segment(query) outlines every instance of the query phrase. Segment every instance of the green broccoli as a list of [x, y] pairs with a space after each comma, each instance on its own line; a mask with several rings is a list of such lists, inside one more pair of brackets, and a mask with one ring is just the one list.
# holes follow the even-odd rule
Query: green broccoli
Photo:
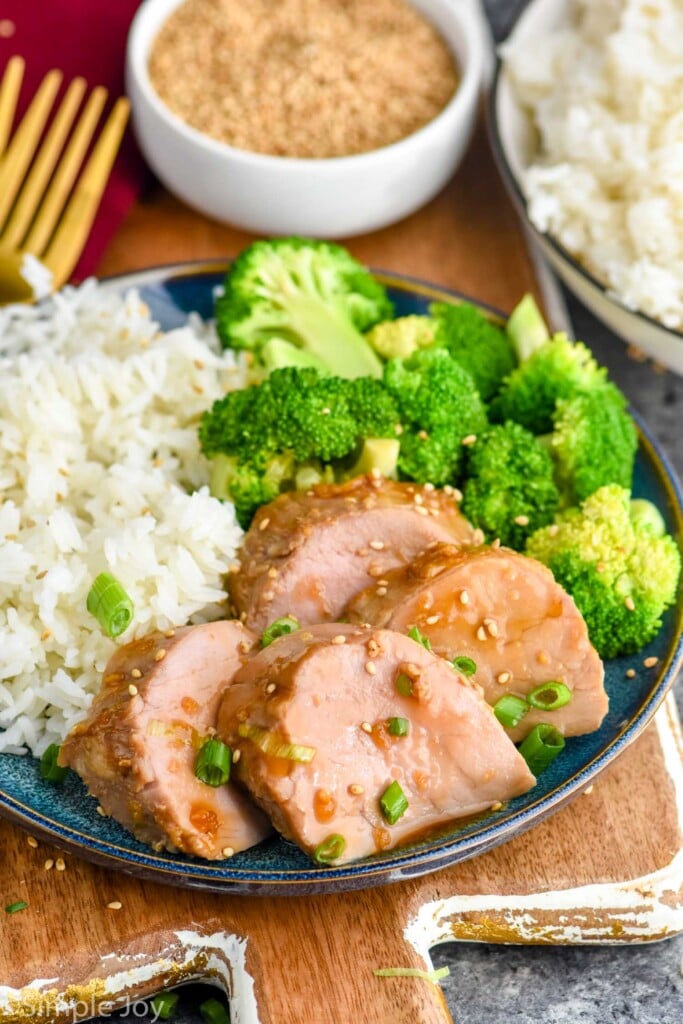
[[551, 522], [558, 506], [559, 496], [553, 478], [553, 462], [544, 445], [520, 424], [508, 423], [488, 428], [468, 451], [465, 483], [463, 489], [462, 511], [473, 524], [481, 528], [489, 541], [498, 537], [503, 544], [522, 551], [527, 538], [537, 529]]
[[[215, 303], [216, 326], [222, 346], [249, 350], [270, 368], [289, 365], [286, 342], [312, 358], [318, 368], [325, 367], [329, 373], [350, 378], [365, 376], [380, 378], [382, 374], [381, 362], [361, 333], [381, 321], [393, 317], [393, 307], [383, 286], [342, 247], [328, 242], [293, 238], [255, 242], [241, 253], [226, 276], [224, 292]], [[271, 339], [278, 339], [281, 345], [267, 348]]]
[[[376, 467], [386, 475], [395, 473], [398, 453], [397, 434], [400, 419], [397, 406], [379, 381], [369, 378], [354, 380], [324, 376], [314, 369], [289, 367], [274, 371], [260, 384], [229, 393], [202, 416], [199, 433], [202, 452], [211, 459], [211, 491], [215, 496], [232, 500], [235, 505], [238, 521], [246, 528], [258, 507], [286, 490], [307, 488], [318, 482], [345, 478], [359, 453], [366, 472]], [[365, 443], [370, 439], [388, 439], [394, 447], [381, 446], [375, 449]]]
[[432, 317], [421, 315], [409, 315], [380, 323], [374, 326], [366, 336], [368, 342], [383, 359], [400, 358], [408, 358], [420, 349], [431, 346], [435, 342], [436, 324]]
[[399, 470], [403, 477], [422, 483], [430, 482], [437, 486], [455, 482], [461, 472], [465, 439], [478, 435], [487, 425], [486, 411], [471, 376], [442, 349], [433, 347], [419, 351], [407, 360], [393, 359], [385, 365], [384, 384], [397, 403], [401, 424]]
[[634, 463], [638, 442], [638, 435], [633, 421], [627, 411], [626, 398], [614, 384], [606, 382], [585, 392], [578, 392], [571, 397], [557, 401], [553, 432], [550, 436], [550, 444], [556, 467], [556, 478], [567, 504], [574, 505], [585, 499], [602, 486], [613, 483], [630, 490], [632, 485]]
[[557, 580], [573, 597], [587, 624], [591, 641], [604, 659], [635, 652], [654, 638], [660, 628], [662, 613], [675, 601], [681, 564], [680, 554], [674, 539], [658, 531], [656, 514], [645, 515], [642, 500], [633, 508], [628, 490], [612, 484], [601, 488], [584, 501], [580, 509], [574, 508], [558, 516], [556, 523], [533, 534], [527, 544], [527, 554], [546, 564]]
[[456, 362], [470, 373], [483, 400], [488, 401], [498, 392], [504, 378], [512, 372], [517, 363], [514, 349], [504, 330], [492, 323], [480, 310], [465, 302], [457, 304], [449, 303], [435, 303], [430, 306], [430, 313], [436, 323], [436, 344], [444, 347]]

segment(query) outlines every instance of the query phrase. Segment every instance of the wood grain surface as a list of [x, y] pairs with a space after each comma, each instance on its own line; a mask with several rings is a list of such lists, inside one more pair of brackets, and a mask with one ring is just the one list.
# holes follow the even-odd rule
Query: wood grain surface
[[[531, 831], [475, 859], [421, 879], [357, 893], [303, 898], [220, 897], [143, 882], [66, 855], [64, 871], [45, 870], [45, 861], [61, 854], [43, 845], [33, 849], [19, 828], [0, 821], [0, 895], [5, 903], [26, 898], [30, 909], [0, 921], [0, 1021], [74, 1020], [108, 1012], [113, 1005], [192, 978], [213, 978], [229, 995], [234, 1024], [446, 1024], [451, 1018], [437, 985], [415, 978], [376, 978], [377, 967], [430, 967], [428, 947], [448, 938], [535, 942], [648, 940], [683, 928], [679, 862], [682, 839], [675, 767], [680, 764], [680, 738], [671, 704], [587, 793]], [[494, 170], [481, 132], [453, 183], [425, 209], [400, 224], [348, 244], [357, 257], [377, 267], [407, 273], [467, 292], [508, 312], [525, 290], [536, 290], [532, 268], [516, 218]], [[104, 275], [167, 262], [235, 255], [249, 237], [203, 219], [156, 188], [137, 206], [109, 248], [100, 269]], [[107, 909], [116, 900], [122, 909]]]

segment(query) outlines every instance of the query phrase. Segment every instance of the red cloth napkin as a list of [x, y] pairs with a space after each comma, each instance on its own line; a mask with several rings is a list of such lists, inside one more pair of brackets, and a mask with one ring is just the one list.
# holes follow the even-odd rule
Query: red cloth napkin
[[[19, 111], [23, 111], [45, 73], [52, 68], [63, 70], [65, 84], [78, 75], [85, 77], [89, 86], [103, 85], [111, 92], [105, 116], [112, 100], [123, 94], [126, 39], [129, 25], [141, 0], [5, 0], [0, 6], [0, 74], [11, 56], [18, 54], [26, 60]], [[94, 272], [105, 247], [141, 191], [147, 173], [129, 127], [100, 206], [89, 238], [73, 277], [78, 280]]]

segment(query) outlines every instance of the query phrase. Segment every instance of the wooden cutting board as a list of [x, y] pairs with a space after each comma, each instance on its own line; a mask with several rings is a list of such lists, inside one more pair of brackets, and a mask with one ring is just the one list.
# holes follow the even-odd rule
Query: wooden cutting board
[[[145, 883], [65, 855], [65, 871], [44, 868], [60, 851], [28, 845], [27, 836], [9, 823], [0, 823], [0, 896], [3, 905], [24, 898], [30, 909], [0, 920], [0, 1021], [70, 1021], [111, 1012], [114, 1006], [186, 980], [204, 978], [224, 987], [230, 1001], [233, 1024], [444, 1024], [452, 1019], [437, 986], [417, 978], [377, 978], [372, 971], [382, 967], [430, 967], [429, 948], [451, 939], [539, 943], [651, 941], [683, 930], [683, 745], [673, 702], [667, 701], [654, 723], [589, 790], [550, 819], [494, 851], [433, 875], [379, 889], [313, 898], [221, 897]], [[448, 285], [509, 310], [525, 290], [538, 290], [521, 229], [494, 170], [482, 132], [452, 184], [426, 208], [400, 224], [349, 243], [354, 253], [366, 263]], [[138, 205], [111, 245], [100, 270], [105, 275], [167, 262], [234, 255], [250, 238], [205, 220], [157, 190]]]

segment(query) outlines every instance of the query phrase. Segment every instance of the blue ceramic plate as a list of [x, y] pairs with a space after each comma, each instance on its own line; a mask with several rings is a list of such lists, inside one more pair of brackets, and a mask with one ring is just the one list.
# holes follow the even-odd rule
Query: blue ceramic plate
[[[530, 793], [518, 798], [498, 812], [453, 828], [438, 837], [343, 867], [316, 868], [298, 848], [280, 839], [269, 840], [218, 865], [185, 856], [153, 852], [112, 821], [96, 814], [96, 804], [73, 773], [58, 789], [41, 780], [36, 760], [0, 754], [0, 812], [31, 831], [79, 855], [140, 876], [179, 885], [233, 893], [286, 894], [318, 893], [383, 884], [431, 872], [482, 852], [517, 835], [562, 806], [596, 778], [645, 728], [673, 681], [683, 655], [683, 597], [667, 615], [658, 638], [636, 656], [613, 660], [606, 665], [606, 685], [610, 699], [610, 711], [599, 731], [569, 740], [566, 747]], [[210, 318], [214, 288], [221, 283], [227, 264], [168, 266], [112, 280], [111, 285], [118, 288], [136, 286], [165, 330], [183, 324], [190, 310]], [[683, 500], [670, 466], [642, 425], [633, 493], [653, 500], [664, 513], [669, 531], [683, 539]], [[404, 278], [384, 274], [378, 276], [388, 287], [399, 314], [424, 313], [430, 301], [459, 299], [461, 295]], [[655, 668], [645, 669], [643, 661], [652, 656], [658, 658]], [[635, 678], [626, 679], [626, 669], [635, 668]]]

